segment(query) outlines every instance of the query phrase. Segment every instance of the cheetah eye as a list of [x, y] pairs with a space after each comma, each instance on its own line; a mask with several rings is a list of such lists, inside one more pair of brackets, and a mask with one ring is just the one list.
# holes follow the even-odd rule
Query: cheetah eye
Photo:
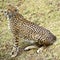
[[6, 13], [6, 12], [7, 11], [3, 12]]
[[17, 9], [14, 10], [17, 12]]

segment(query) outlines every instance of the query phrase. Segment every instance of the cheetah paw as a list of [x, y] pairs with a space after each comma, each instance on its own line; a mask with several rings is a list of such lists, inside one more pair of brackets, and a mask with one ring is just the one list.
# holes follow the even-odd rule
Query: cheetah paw
[[38, 53], [43, 52], [44, 48], [45, 47], [42, 47], [38, 49], [37, 52]]
[[16, 47], [14, 46], [11, 53], [10, 52], [11, 57], [16, 57], [17, 56], [19, 51], [19, 47]]

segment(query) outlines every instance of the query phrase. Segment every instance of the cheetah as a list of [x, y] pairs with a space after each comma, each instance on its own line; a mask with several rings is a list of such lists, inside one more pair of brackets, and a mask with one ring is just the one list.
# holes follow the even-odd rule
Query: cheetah
[[[51, 33], [50, 31], [43, 27], [36, 24], [32, 22], [27, 20], [21, 15], [16, 7], [10, 4], [7, 6], [7, 8], [5, 12], [4, 10], [4, 15], [7, 17], [10, 23], [10, 28], [13, 35], [14, 39], [15, 42], [13, 47], [11, 56], [13, 57], [17, 56], [17, 55], [19, 51], [19, 38], [23, 38], [22, 37], [28, 41], [33, 44], [33, 43], [35, 43], [39, 45], [40, 46], [48, 46], [53, 44], [56, 40], [56, 36]], [[29, 46], [24, 49], [25, 50], [27, 50], [31, 48], [34, 48], [34, 46], [32, 45], [33, 46]], [[36, 50], [38, 51], [41, 49]]]

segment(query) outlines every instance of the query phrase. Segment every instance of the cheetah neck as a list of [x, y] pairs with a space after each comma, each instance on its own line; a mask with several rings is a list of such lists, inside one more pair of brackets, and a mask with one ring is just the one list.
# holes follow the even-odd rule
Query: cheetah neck
[[8, 28], [10, 31], [10, 21], [12, 18], [13, 17], [9, 18], [8, 14], [7, 16], [8, 24]]

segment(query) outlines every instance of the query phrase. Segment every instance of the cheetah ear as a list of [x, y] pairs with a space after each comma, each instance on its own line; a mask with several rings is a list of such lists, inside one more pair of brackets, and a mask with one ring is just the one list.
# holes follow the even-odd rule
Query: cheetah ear
[[18, 6], [14, 6], [18, 9], [16, 10], [19, 10], [19, 7]]
[[19, 7], [15, 6], [17, 12], [19, 12]]
[[12, 5], [13, 7], [13, 4], [9, 3], [8, 3], [5, 5], [10, 6]]

